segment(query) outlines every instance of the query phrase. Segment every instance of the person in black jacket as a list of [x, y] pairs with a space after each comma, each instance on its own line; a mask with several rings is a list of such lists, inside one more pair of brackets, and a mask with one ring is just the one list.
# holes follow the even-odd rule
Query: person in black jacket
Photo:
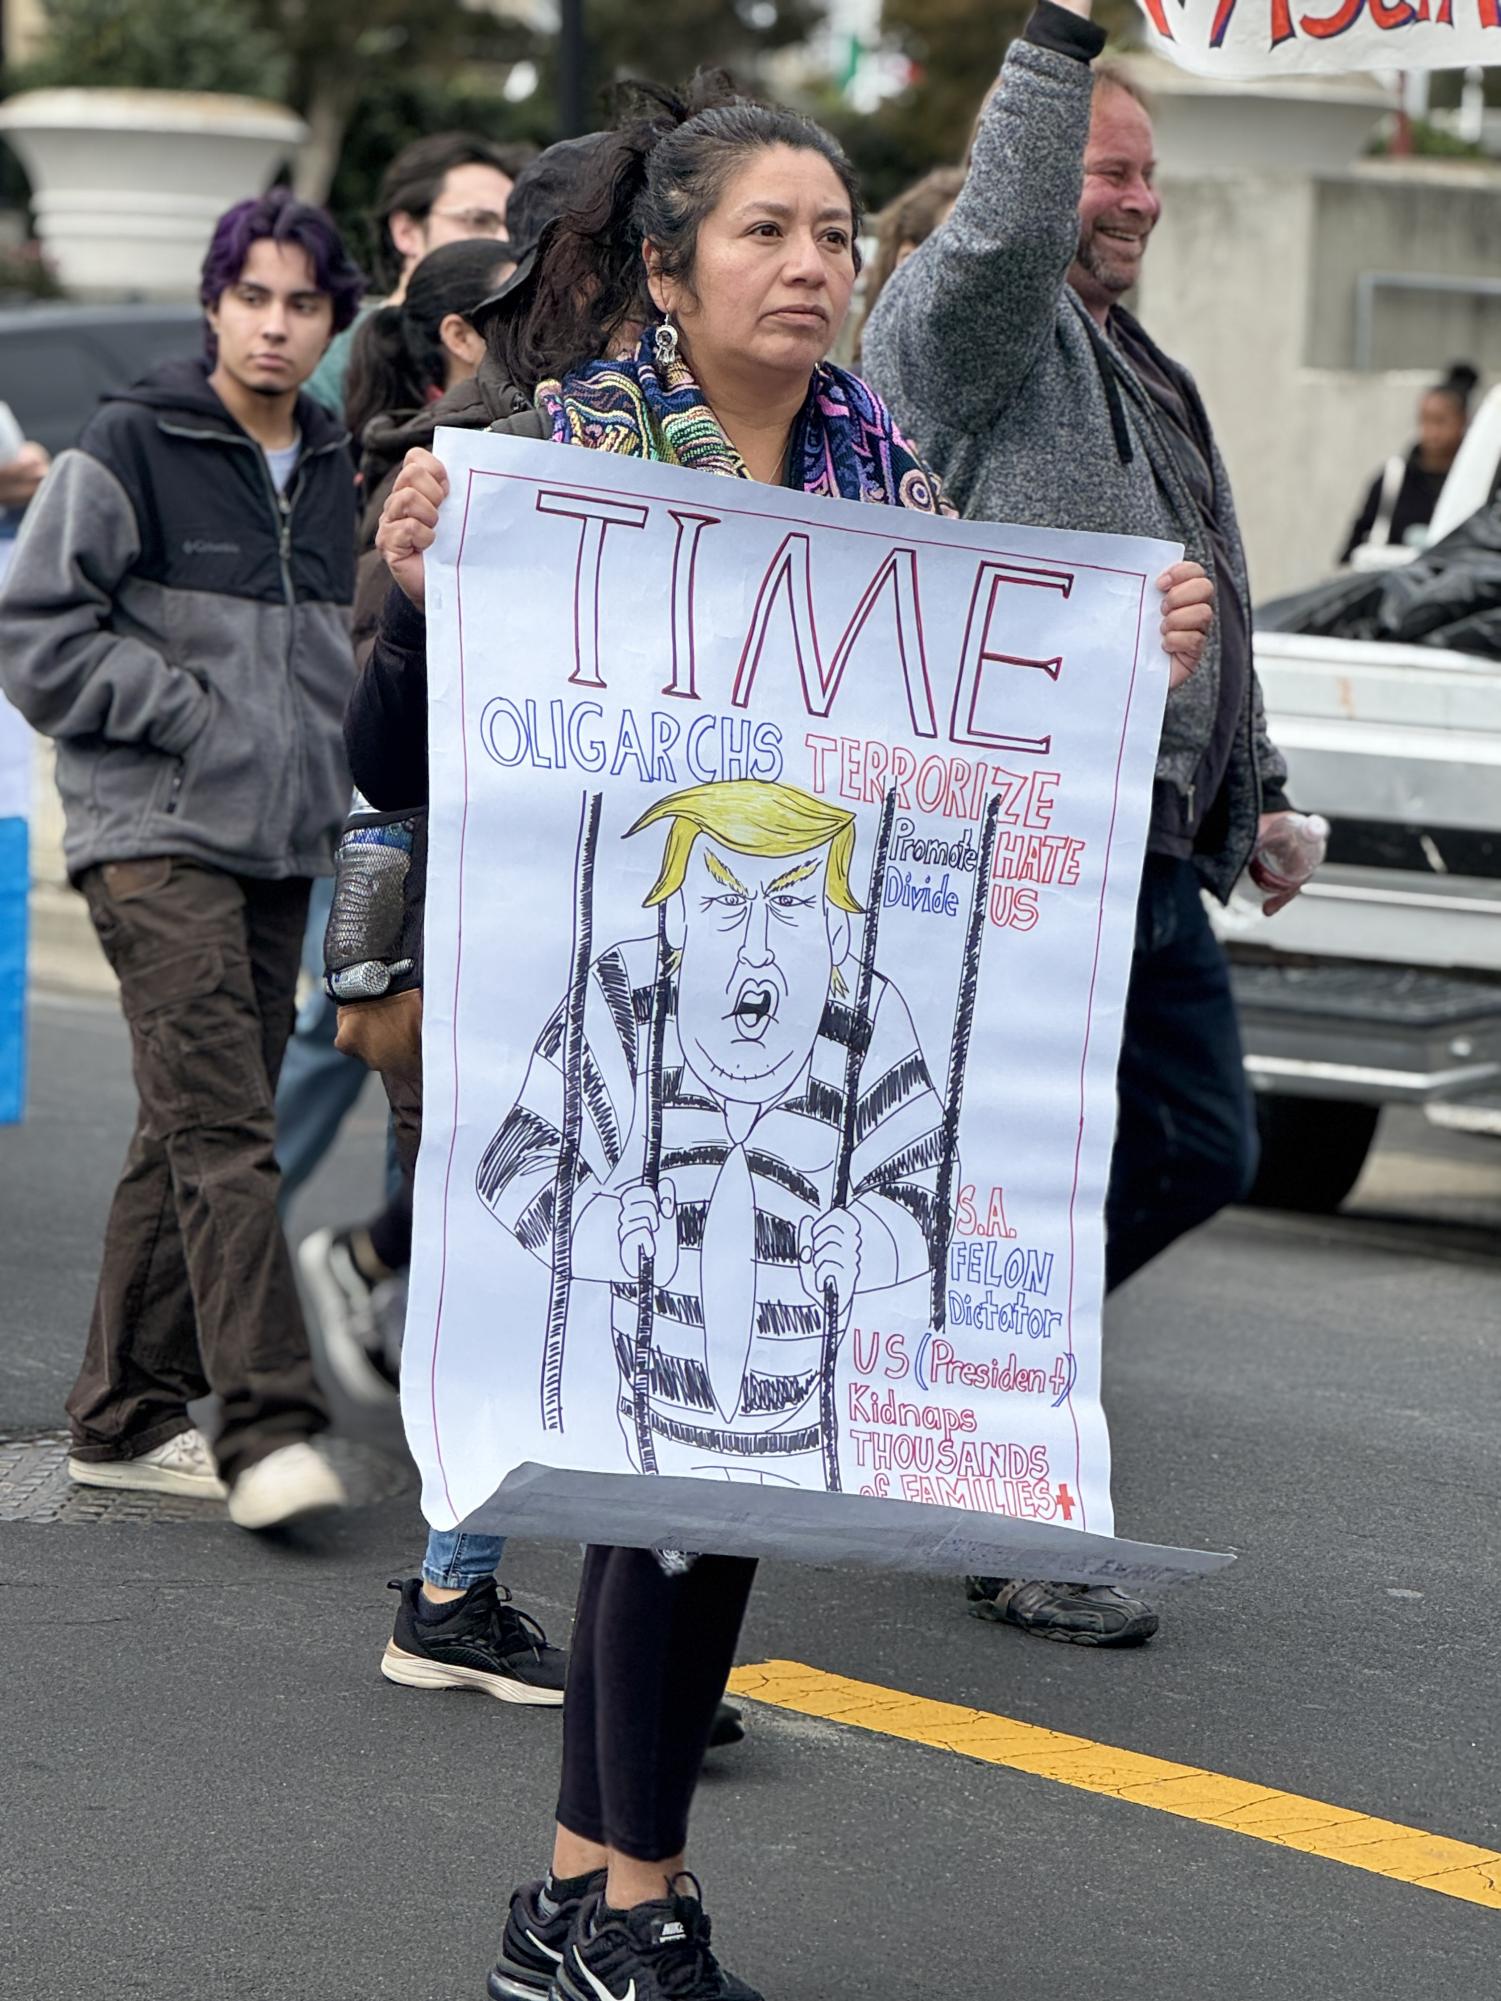
[[[357, 664], [367, 655], [385, 593], [386, 569], [372, 546], [381, 505], [408, 446], [431, 443], [435, 425], [453, 421], [445, 392], [471, 384], [485, 345], [466, 317], [514, 266], [493, 241], [474, 239], [445, 244], [424, 258], [413, 274], [402, 305], [382, 307], [359, 329], [346, 409], [361, 448], [359, 529], [352, 637]], [[377, 1214], [342, 1228], [314, 1230], [296, 1248], [315, 1345], [328, 1372], [359, 1402], [394, 1403], [398, 1382], [386, 1346], [398, 1342], [411, 1237], [411, 1178], [399, 1170], [393, 1175], [388, 1163], [387, 1199]], [[313, 986], [301, 1009], [278, 1087], [277, 1110], [283, 1210], [320, 1161], [363, 1089], [368, 1075], [364, 1062], [335, 1048], [335, 1007], [322, 986], [325, 936], [330, 912], [329, 884], [313, 900], [303, 955]]]
[[[164, 367], [104, 405], [75, 449], [62, 454], [32, 506], [0, 600], [5, 693], [36, 727], [56, 739], [68, 866], [119, 981], [140, 1101], [135, 1131], [111, 1211], [84, 1363], [69, 1400], [72, 1478], [80, 1484], [204, 1496], [225, 1495], [235, 1523], [258, 1530], [343, 1501], [338, 1474], [307, 1442], [326, 1424], [276, 1202], [272, 1095], [289, 1029], [311, 878], [327, 872], [350, 790], [340, 722], [354, 672], [348, 629], [353, 580], [355, 494], [346, 432], [300, 390], [335, 332], [354, 317], [362, 282], [328, 216], [278, 190], [234, 207], [219, 222], [202, 271], [207, 358]], [[211, 1453], [187, 1409], [211, 1388], [221, 1398], [224, 1423]]]
[[1457, 363], [1419, 399], [1417, 440], [1405, 455], [1394, 456], [1369, 485], [1361, 508], [1338, 559], [1346, 566], [1362, 548], [1397, 551], [1426, 545], [1428, 527], [1468, 427], [1471, 400], [1480, 377], [1470, 364]]

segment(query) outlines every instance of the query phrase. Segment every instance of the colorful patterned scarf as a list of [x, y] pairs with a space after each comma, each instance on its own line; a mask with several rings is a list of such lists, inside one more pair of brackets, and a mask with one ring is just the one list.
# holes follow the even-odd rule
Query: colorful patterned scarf
[[[660, 372], [654, 357], [654, 329], [648, 328], [634, 356], [594, 362], [560, 380], [543, 381], [536, 391], [536, 406], [550, 424], [553, 441], [741, 478], [750, 478], [743, 459], [725, 434], [681, 355]], [[899, 432], [887, 407], [859, 377], [827, 362], [815, 368], [806, 401], [792, 429], [787, 484], [811, 494], [900, 506], [929, 514], [949, 513], [936, 480]]]

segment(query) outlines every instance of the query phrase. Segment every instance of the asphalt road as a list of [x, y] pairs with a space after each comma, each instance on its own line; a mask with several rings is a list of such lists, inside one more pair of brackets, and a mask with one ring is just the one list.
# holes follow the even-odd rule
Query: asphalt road
[[[845, 1570], [765, 1568], [741, 1658], [790, 1660], [1277, 1788], [1496, 1849], [1501, 1608], [1501, 1142], [1438, 1134], [1407, 1117], [1392, 1121], [1350, 1216], [1314, 1222], [1232, 1214], [1171, 1253], [1112, 1306], [1105, 1353], [1122, 1532], [1240, 1551], [1231, 1570], [1165, 1601], [1158, 1641], [1122, 1656], [1050, 1645], [971, 1620], [948, 1584]], [[543, 1861], [556, 1768], [556, 1716], [391, 1689], [375, 1671], [390, 1619], [384, 1580], [412, 1568], [421, 1535], [414, 1503], [403, 1496], [275, 1545], [202, 1524], [1, 1525], [0, 1994], [36, 2001], [208, 2001], [230, 1996], [342, 2001], [479, 2001], [510, 1884]], [[931, 2001], [1063, 1993], [1192, 2001], [1501, 1995], [1501, 1911], [928, 1746], [756, 1709], [748, 1744], [720, 1757], [702, 1792], [694, 1841], [725, 1958], [776, 2001]], [[131, 1111], [122, 1032], [106, 1004], [43, 1002], [35, 1014], [31, 1121], [0, 1136], [0, 1436], [56, 1428], [87, 1314], [100, 1227]], [[297, 1230], [359, 1213], [376, 1200], [381, 1117], [368, 1097], [296, 1215]], [[532, 1543], [506, 1560], [518, 1599], [564, 1637], [578, 1558], [570, 1548]]]

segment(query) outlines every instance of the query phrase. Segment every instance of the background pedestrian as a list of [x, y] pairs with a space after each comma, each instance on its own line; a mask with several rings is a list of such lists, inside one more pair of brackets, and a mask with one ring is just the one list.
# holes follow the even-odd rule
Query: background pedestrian
[[[308, 1442], [326, 1423], [277, 1208], [272, 1096], [288, 1032], [312, 877], [327, 872], [350, 786], [339, 727], [354, 668], [347, 630], [353, 579], [353, 494], [344, 430], [301, 390], [335, 332], [351, 323], [362, 282], [328, 216], [278, 189], [221, 217], [202, 270], [207, 357], [164, 366], [104, 405], [76, 448], [61, 455], [33, 504], [0, 599], [4, 690], [34, 725], [57, 740], [67, 863], [120, 985], [139, 1097], [137, 1124], [111, 1210], [83, 1365], [68, 1403], [75, 1482], [204, 1496], [226, 1493], [234, 1522], [261, 1529], [343, 1500], [342, 1482]], [[223, 1420], [211, 1453], [187, 1407], [213, 1389]]]

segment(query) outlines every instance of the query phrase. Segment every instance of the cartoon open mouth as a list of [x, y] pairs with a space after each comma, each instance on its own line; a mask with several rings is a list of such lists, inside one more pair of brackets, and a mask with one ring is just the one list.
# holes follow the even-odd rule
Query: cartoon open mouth
[[777, 994], [775, 987], [763, 980], [748, 980], [742, 984], [728, 1018], [735, 1022], [739, 1037], [743, 1039], [762, 1040], [776, 1010]]

